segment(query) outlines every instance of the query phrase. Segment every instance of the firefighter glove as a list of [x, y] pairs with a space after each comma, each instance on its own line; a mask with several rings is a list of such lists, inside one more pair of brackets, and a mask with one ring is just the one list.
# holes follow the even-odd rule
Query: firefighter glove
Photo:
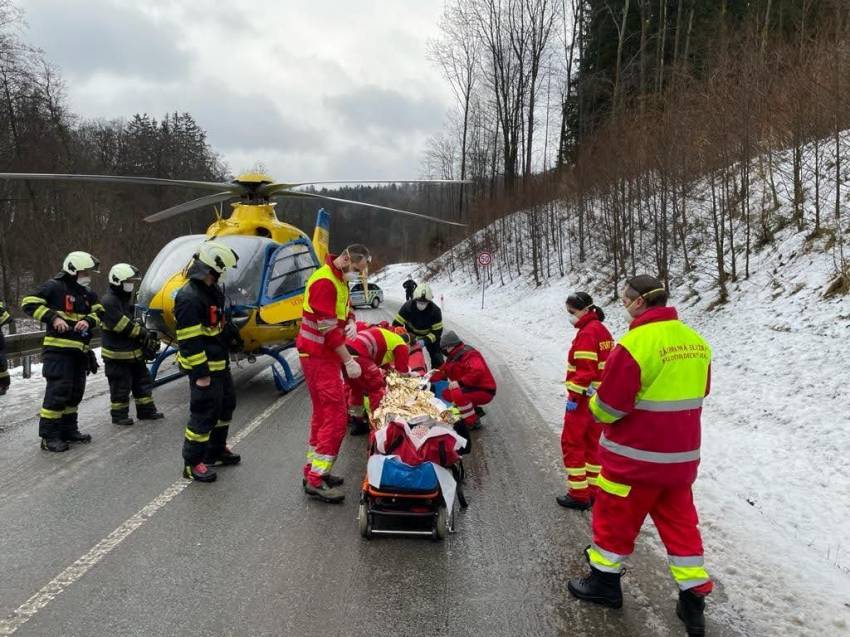
[[99, 369], [99, 364], [96, 356], [93, 351], [89, 350], [87, 354], [88, 360], [87, 374], [96, 374]]

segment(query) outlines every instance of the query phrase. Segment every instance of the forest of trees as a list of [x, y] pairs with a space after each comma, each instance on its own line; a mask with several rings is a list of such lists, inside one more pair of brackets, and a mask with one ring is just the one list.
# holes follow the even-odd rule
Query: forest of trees
[[[722, 300], [726, 297], [728, 281], [749, 276], [752, 251], [769, 243], [780, 229], [791, 225], [834, 253], [836, 274], [847, 285], [848, 266], [844, 251], [848, 222], [848, 139], [841, 134], [850, 124], [850, 4], [843, 0], [523, 0], [453, 0], [446, 8], [439, 37], [430, 52], [455, 92], [458, 101], [443, 132], [432, 139], [425, 162], [433, 176], [464, 176], [476, 180], [469, 217], [475, 230], [493, 223], [482, 244], [499, 251], [509, 273], [527, 263], [537, 283], [553, 273], [563, 275], [570, 258], [583, 263], [592, 250], [602, 250], [611, 285], [637, 269], [649, 269], [666, 279], [692, 271], [700, 254], [710, 260]], [[525, 216], [505, 219], [506, 213], [525, 209]]]

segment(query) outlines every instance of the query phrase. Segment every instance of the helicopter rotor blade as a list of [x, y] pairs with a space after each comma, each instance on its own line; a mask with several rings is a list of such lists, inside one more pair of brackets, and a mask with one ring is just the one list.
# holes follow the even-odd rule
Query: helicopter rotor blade
[[309, 198], [315, 198], [337, 202], [352, 205], [382, 210], [392, 212], [424, 219], [438, 223], [455, 226], [466, 227], [466, 224], [446, 220], [420, 213], [375, 204], [327, 196], [315, 193], [291, 191], [287, 191], [277, 192], [275, 196]]
[[101, 175], [61, 174], [27, 173], [0, 173], [0, 179], [9, 180], [53, 181], [128, 184], [164, 186], [176, 186], [221, 192], [231, 192], [238, 193], [243, 190], [236, 184], [224, 182], [212, 182], [155, 178], [145, 177]]
[[322, 185], [365, 184], [470, 184], [474, 182], [469, 180], [434, 179], [404, 179], [400, 180], [346, 180], [318, 181], [291, 183], [275, 183], [262, 186], [258, 191], [265, 195], [270, 196], [277, 193], [301, 186]]
[[149, 223], [155, 223], [199, 208], [224, 202], [239, 195], [231, 192], [225, 192], [205, 196], [180, 204], [145, 217], [144, 220]]

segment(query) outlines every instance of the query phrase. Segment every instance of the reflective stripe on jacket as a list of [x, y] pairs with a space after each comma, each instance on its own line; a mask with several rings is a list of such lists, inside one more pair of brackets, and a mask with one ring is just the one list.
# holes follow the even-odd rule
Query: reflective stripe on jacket
[[369, 358], [380, 367], [386, 367], [392, 363], [397, 372], [404, 373], [409, 372], [409, 347], [400, 335], [390, 330], [378, 327], [371, 327], [359, 332], [356, 338], [348, 341], [348, 345], [360, 355]]
[[567, 362], [567, 372], [565, 382], [566, 389], [572, 400], [577, 400], [587, 392], [590, 387], [598, 388], [606, 362], [614, 344], [610, 333], [592, 310], [579, 319], [575, 326], [578, 331], [569, 350]]
[[600, 459], [605, 477], [617, 482], [666, 486], [682, 486], [692, 483], [696, 478], [700, 455], [702, 402], [709, 390], [711, 351], [709, 345], [696, 331], [679, 321], [674, 308], [651, 308], [632, 322], [629, 331], [619, 342], [608, 359], [600, 387], [588, 404], [594, 417], [604, 425], [600, 443]]
[[176, 294], [174, 310], [176, 323], [176, 334], [179, 349], [177, 359], [181, 369], [189, 374], [191, 379], [195, 380], [226, 369], [229, 365], [229, 353], [222, 334], [224, 326], [224, 295], [218, 284], [208, 285], [203, 281], [190, 278]]
[[[88, 352], [93, 329], [100, 326], [100, 316], [104, 310], [94, 292], [79, 285], [75, 277], [63, 272], [44, 283], [31, 295], [24, 297], [21, 302], [22, 309], [30, 316], [45, 324], [46, 333], [43, 343], [44, 351], [70, 352]], [[57, 317], [62, 319], [68, 324], [69, 330], [60, 334], [52, 325]], [[78, 332], [73, 329], [80, 320], [89, 324], [89, 329], [84, 332]]]
[[332, 263], [337, 256], [328, 254], [326, 258], [326, 263], [311, 275], [305, 287], [302, 321], [296, 341], [297, 349], [302, 356], [336, 357], [334, 350], [345, 343], [344, 326], [351, 315], [349, 299], [349, 287], [342, 274]]

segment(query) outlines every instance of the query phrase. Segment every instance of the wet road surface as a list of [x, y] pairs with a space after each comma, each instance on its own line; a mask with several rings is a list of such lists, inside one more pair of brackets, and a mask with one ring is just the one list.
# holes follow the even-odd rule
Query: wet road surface
[[[0, 634], [85, 636], [100, 635], [402, 635], [685, 635], [674, 614], [675, 592], [663, 559], [649, 542], [639, 547], [624, 582], [626, 602], [621, 612], [577, 603], [566, 592], [566, 580], [584, 569], [581, 551], [589, 542], [589, 514], [562, 510], [552, 499], [563, 489], [557, 436], [544, 423], [506, 364], [488, 351], [500, 389], [475, 440], [475, 452], [466, 460], [468, 509], [456, 515], [456, 532], [443, 542], [404, 538], [361, 539], [356, 522], [359, 486], [365, 472], [366, 440], [347, 437], [334, 472], [346, 478], [347, 499], [343, 505], [327, 505], [307, 498], [300, 487], [310, 405], [304, 387], [282, 398], [276, 393], [268, 366], [260, 363], [235, 371], [239, 402], [232, 430], [243, 465], [219, 469], [219, 481], [210, 485], [180, 481], [180, 451], [188, 394], [185, 379], [157, 389], [155, 396], [167, 419], [120, 429], [108, 423], [108, 395], [95, 389], [81, 407], [81, 428], [93, 434], [95, 442], [58, 455], [38, 451], [35, 415], [0, 433]], [[736, 620], [737, 630], [714, 626], [713, 635], [747, 634]], [[367, 321], [385, 317], [381, 310], [365, 314]]]

